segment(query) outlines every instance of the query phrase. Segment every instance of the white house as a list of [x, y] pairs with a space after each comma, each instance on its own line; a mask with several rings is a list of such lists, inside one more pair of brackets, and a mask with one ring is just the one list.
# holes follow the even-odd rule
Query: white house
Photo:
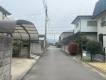
[[[93, 15], [93, 18], [97, 20], [97, 31], [98, 39], [101, 43], [102, 42], [103, 45], [106, 49], [106, 0], [99, 0], [96, 4]], [[101, 36], [101, 40], [100, 38]]]
[[72, 24], [74, 24], [74, 34], [76, 34], [80, 32], [80, 33], [84, 33], [84, 34], [88, 39], [93, 40], [97, 40], [97, 24], [96, 20], [91, 17], [93, 16], [88, 16], [84, 15], [86, 16], [78, 16], [73, 20]]
[[8, 20], [8, 16], [12, 14], [11, 13], [7, 11], [7, 10], [0, 6], [0, 20]]

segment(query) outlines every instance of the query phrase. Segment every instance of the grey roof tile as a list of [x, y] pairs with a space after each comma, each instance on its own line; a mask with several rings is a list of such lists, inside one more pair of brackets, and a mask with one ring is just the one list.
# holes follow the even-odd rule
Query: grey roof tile
[[95, 17], [99, 15], [105, 11], [106, 11], [106, 0], [99, 0], [96, 4], [93, 14], [93, 17]]

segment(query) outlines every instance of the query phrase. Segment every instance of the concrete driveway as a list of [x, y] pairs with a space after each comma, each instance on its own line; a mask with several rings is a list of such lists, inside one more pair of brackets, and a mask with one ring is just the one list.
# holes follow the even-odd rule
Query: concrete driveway
[[42, 57], [41, 58], [38, 62], [32, 69], [25, 77], [24, 80], [106, 80], [106, 79], [101, 76], [97, 73], [93, 71], [90, 68], [86, 67], [83, 65], [79, 63], [76, 62], [76, 60], [75, 62], [71, 56], [64, 54], [66, 53], [61, 52], [61, 50], [57, 48], [53, 47], [50, 47], [45, 55]]

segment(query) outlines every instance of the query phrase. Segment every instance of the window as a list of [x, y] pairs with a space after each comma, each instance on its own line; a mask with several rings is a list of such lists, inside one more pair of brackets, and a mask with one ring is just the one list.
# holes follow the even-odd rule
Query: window
[[88, 21], [87, 24], [89, 26], [97, 26], [97, 21]]
[[101, 24], [102, 28], [104, 26], [106, 26], [106, 16], [104, 17], [102, 17], [101, 20]]

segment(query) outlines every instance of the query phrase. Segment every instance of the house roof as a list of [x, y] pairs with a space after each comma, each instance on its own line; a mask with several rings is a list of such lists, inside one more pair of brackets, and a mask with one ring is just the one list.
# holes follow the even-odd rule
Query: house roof
[[78, 16], [73, 20], [71, 24], [75, 24], [76, 23], [81, 19], [92, 19], [92, 16], [90, 15], [81, 15], [83, 16]]
[[9, 12], [1, 6], [0, 7], [0, 11], [4, 13], [4, 14], [11, 15], [11, 13]]
[[[73, 33], [73, 30], [68, 31], [62, 32], [60, 36], [65, 35], [63, 34], [69, 33]], [[72, 34], [70, 34], [70, 35], [71, 35]]]
[[69, 33], [73, 33], [73, 30], [69, 30], [71, 31], [66, 31], [61, 34]]
[[93, 14], [93, 16], [94, 18], [101, 14], [102, 13], [106, 11], [106, 0], [100, 0], [96, 3], [95, 8]]
[[74, 37], [74, 35], [71, 35], [65, 38], [63, 38], [63, 43], [66, 45], [70, 43], [70, 41], [72, 41]]

